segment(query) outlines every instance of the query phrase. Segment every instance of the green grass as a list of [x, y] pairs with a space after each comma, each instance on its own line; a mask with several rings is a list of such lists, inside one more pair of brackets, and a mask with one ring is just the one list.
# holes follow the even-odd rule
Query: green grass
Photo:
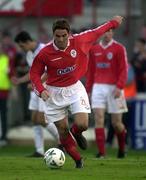
[[10, 146], [6, 147], [0, 148], [0, 180], [146, 180], [146, 151], [140, 151], [128, 150], [128, 156], [124, 159], [120, 159], [122, 160], [116, 158], [116, 149], [108, 149], [107, 159], [98, 159], [94, 158], [96, 150], [94, 147], [90, 148], [86, 151], [81, 152], [83, 156], [85, 165], [83, 169], [75, 169], [73, 160], [66, 154], [66, 160], [65, 164], [62, 169], [53, 170], [48, 168], [45, 164], [42, 158], [31, 158], [25, 157], [33, 151], [33, 147], [23, 146]]

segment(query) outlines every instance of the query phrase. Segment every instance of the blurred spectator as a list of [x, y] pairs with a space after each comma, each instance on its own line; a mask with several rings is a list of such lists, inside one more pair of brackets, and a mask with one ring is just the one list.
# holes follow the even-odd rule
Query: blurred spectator
[[0, 44], [0, 111], [1, 127], [1, 131], [0, 146], [3, 146], [7, 144], [7, 104], [9, 96], [10, 88], [11, 90], [11, 85], [10, 78], [13, 76], [14, 72], [14, 67], [11, 65], [15, 64], [10, 61], [12, 61], [7, 54], [3, 51], [2, 46], [2, 44]]
[[3, 31], [1, 36], [3, 37], [1, 37], [2, 39], [1, 38], [3, 50], [9, 57], [11, 61], [12, 59], [13, 64], [14, 62], [15, 56], [17, 51], [15, 46], [13, 42], [13, 40], [9, 31]]
[[142, 28], [141, 26], [140, 37], [146, 40], [146, 24], [143, 24]]
[[[13, 66], [15, 70], [15, 73], [19, 76], [24, 75], [27, 70], [28, 73], [28, 67], [24, 58], [24, 56], [23, 54], [15, 45], [10, 32], [8, 31], [3, 31], [1, 34], [2, 42], [2, 46], [5, 53], [9, 56], [11, 64], [11, 66]], [[18, 100], [17, 105], [13, 103], [15, 103], [13, 99], [10, 99], [10, 103], [15, 109], [19, 108], [17, 107], [19, 103], [22, 104], [22, 116], [19, 116], [19, 121], [15, 113], [14, 116], [15, 116], [13, 119], [11, 118], [12, 123], [11, 121], [10, 125], [18, 125], [22, 123], [23, 122], [25, 122], [30, 119], [30, 113], [27, 108], [29, 99], [29, 91], [27, 88], [27, 83], [25, 83], [14, 89], [13, 93], [15, 93], [19, 95], [19, 99]], [[11, 115], [8, 116], [14, 115], [13, 114], [11, 111], [10, 111], [9, 111]], [[17, 91], [18, 89], [18, 93]], [[17, 92], [14, 92], [15, 91]]]
[[125, 88], [124, 89], [125, 96], [127, 101], [133, 100], [137, 94], [136, 84], [135, 77], [135, 73], [133, 68], [129, 63], [128, 72], [128, 77]]
[[136, 82], [134, 69], [133, 68], [131, 65], [132, 64], [129, 64], [128, 71], [128, 77], [125, 88], [124, 87], [124, 91], [127, 103], [128, 108], [128, 112], [126, 113], [124, 113], [123, 120], [124, 123], [127, 130], [126, 139], [126, 143], [129, 147], [130, 143], [131, 129], [131, 127], [130, 127], [132, 119], [131, 114], [131, 109], [132, 103], [135, 98], [137, 94]]
[[[21, 84], [17, 87], [19, 96], [20, 97], [22, 110], [23, 115], [22, 119], [23, 118], [21, 122], [20, 123], [20, 119], [19, 122], [16, 122], [17, 125], [22, 123], [23, 121], [23, 123], [28, 122], [29, 119], [30, 121], [30, 111], [28, 109], [28, 105], [29, 101], [30, 93], [27, 87], [28, 83], [26, 82]], [[25, 54], [19, 50], [19, 53], [18, 51], [15, 57], [15, 65], [16, 75], [17, 77], [21, 77], [25, 75], [29, 71], [29, 67], [28, 66], [25, 58]]]
[[143, 92], [143, 94], [146, 90], [146, 41], [142, 38], [138, 38], [140, 39], [137, 39], [135, 43], [134, 50], [131, 60], [131, 63], [134, 69], [136, 77], [136, 81], [137, 91], [139, 92]]

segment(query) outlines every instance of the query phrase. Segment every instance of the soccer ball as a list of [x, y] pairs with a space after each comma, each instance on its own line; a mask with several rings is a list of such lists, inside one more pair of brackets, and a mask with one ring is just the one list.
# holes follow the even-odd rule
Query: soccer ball
[[51, 148], [47, 150], [44, 155], [44, 160], [46, 164], [49, 168], [53, 168], [55, 169], [60, 168], [64, 165], [65, 161], [65, 155], [63, 151], [57, 148]]

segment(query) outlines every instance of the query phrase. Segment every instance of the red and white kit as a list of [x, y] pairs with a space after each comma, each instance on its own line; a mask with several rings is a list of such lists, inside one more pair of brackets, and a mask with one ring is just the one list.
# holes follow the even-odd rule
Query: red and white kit
[[[107, 46], [103, 46], [102, 41], [97, 45], [93, 46], [91, 50], [90, 51], [90, 59], [89, 64], [90, 70], [87, 74], [87, 76], [86, 89], [88, 93], [92, 92], [91, 95], [92, 108], [107, 108], [108, 113], [117, 113], [126, 112], [127, 110], [124, 94], [122, 89], [123, 89], [126, 83], [127, 79], [127, 74], [128, 68], [126, 51], [123, 45], [112, 39], [108, 44]], [[117, 87], [122, 90], [121, 91], [121, 97], [119, 98], [115, 98], [113, 92], [116, 86]]]
[[[62, 93], [61, 88], [67, 88], [68, 92], [65, 96], [61, 94], [60, 95], [59, 106], [57, 105], [55, 101], [52, 103], [56, 104], [56, 109], [61, 109], [66, 106], [64, 105], [65, 98], [70, 99], [69, 105], [79, 102], [80, 107], [78, 112], [85, 112], [89, 113], [90, 111], [89, 100], [88, 102], [87, 94], [83, 86], [80, 85], [79, 80], [86, 73], [88, 62], [87, 56], [89, 51], [92, 46], [100, 36], [106, 32], [110, 28], [116, 28], [118, 25], [117, 21], [112, 20], [107, 23], [99, 27], [92, 30], [88, 30], [81, 33], [72, 35], [69, 39], [67, 48], [64, 50], [59, 50], [55, 45], [53, 41], [44, 48], [40, 52], [36, 57], [31, 68], [30, 73], [30, 78], [33, 84], [36, 93], [40, 96], [41, 92], [46, 89], [45, 88], [42, 84], [40, 77], [43, 73], [46, 65], [47, 69], [48, 78], [46, 82], [46, 88], [47, 90], [51, 85], [54, 89], [58, 88], [58, 92]], [[70, 94], [73, 96], [76, 96], [76, 101], [75, 103], [73, 98], [69, 98]], [[52, 105], [49, 100], [45, 102], [48, 107]], [[45, 113], [49, 116], [50, 112], [46, 109]], [[58, 117], [60, 121], [60, 115], [53, 119], [56, 121]], [[85, 92], [83, 93], [78, 93], [77, 90]], [[77, 112], [77, 111], [72, 109], [72, 113]], [[75, 90], [76, 91], [72, 91], [72, 85]], [[51, 93], [50, 96], [54, 96]], [[62, 113], [65, 114], [65, 112]]]

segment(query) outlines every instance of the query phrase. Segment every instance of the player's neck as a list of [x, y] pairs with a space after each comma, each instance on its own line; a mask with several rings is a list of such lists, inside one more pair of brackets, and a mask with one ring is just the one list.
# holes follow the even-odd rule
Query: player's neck
[[39, 43], [35, 41], [33, 41], [32, 44], [32, 51], [34, 52], [38, 47]]
[[112, 41], [112, 39], [108, 40], [102, 40], [102, 45], [104, 46], [108, 46]]

